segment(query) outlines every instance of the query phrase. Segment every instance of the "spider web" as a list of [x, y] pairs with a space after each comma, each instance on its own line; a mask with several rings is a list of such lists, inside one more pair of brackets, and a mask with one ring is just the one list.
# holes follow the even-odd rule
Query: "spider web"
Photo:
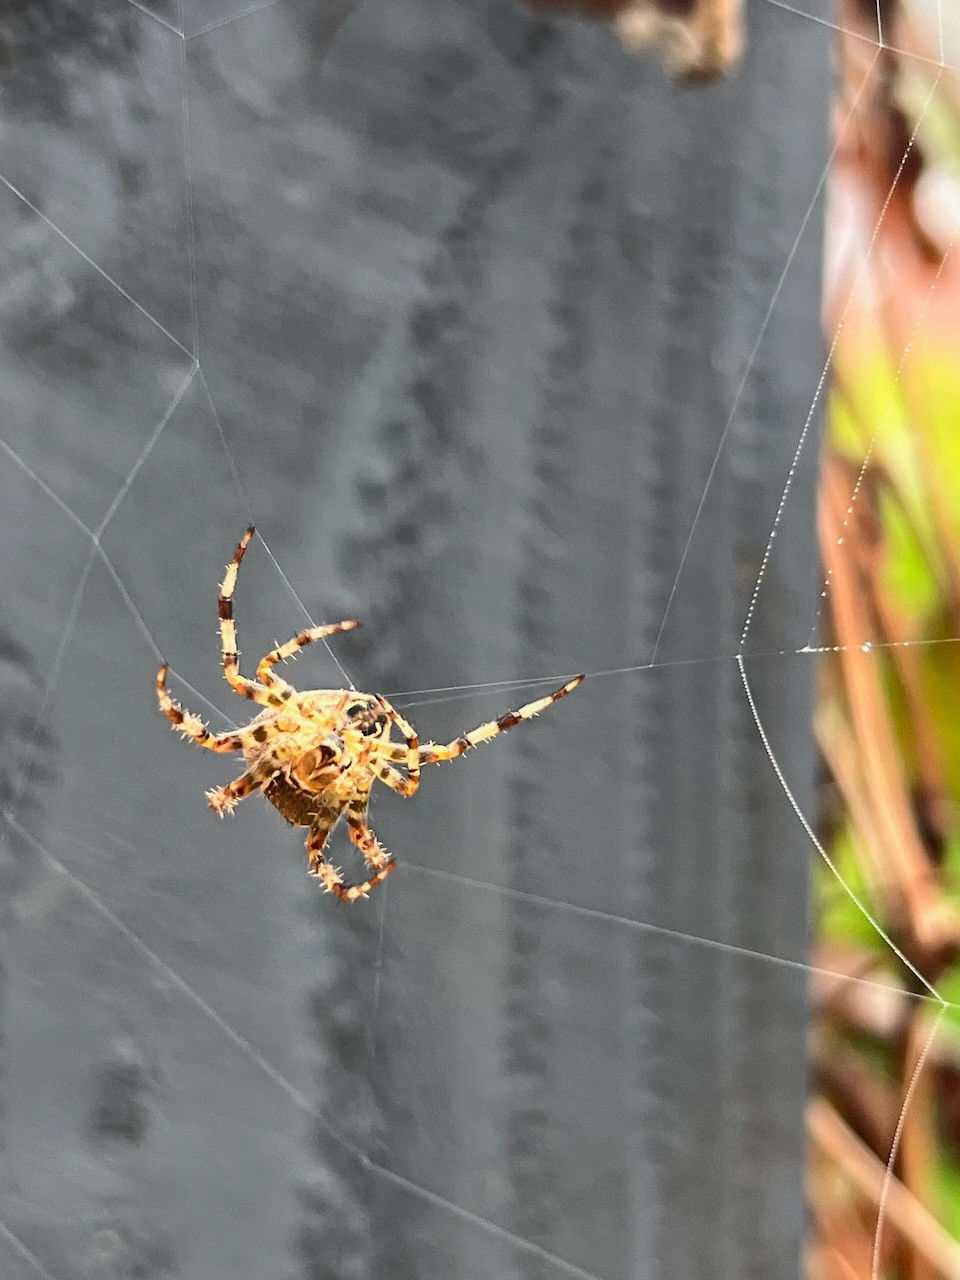
[[[308, 20], [291, 0], [245, 7], [209, 0], [189, 12], [169, 0], [121, 0], [79, 36], [62, 32], [64, 79], [93, 58], [110, 101], [158, 122], [147, 158], [170, 179], [157, 203], [118, 124], [108, 142], [124, 159], [125, 200], [98, 197], [86, 222], [78, 195], [97, 189], [95, 107], [80, 94], [72, 102], [82, 128], [12, 129], [0, 157], [13, 250], [4, 299], [17, 324], [1, 441], [9, 500], [52, 578], [42, 586], [13, 578], [22, 649], [5, 636], [4, 660], [29, 678], [8, 767], [15, 784], [5, 801], [16, 930], [7, 1022], [27, 1040], [7, 1048], [11, 1094], [31, 1076], [33, 1096], [14, 1095], [12, 1172], [0, 1234], [23, 1274], [62, 1280], [86, 1264], [177, 1270], [176, 1245], [159, 1225], [196, 1192], [152, 1182], [152, 1213], [130, 1212], [121, 1174], [144, 1126], [175, 1129], [161, 1160], [168, 1170], [191, 1157], [189, 1124], [207, 1116], [222, 1147], [218, 1187], [204, 1186], [202, 1214], [229, 1221], [228, 1198], [258, 1188], [249, 1210], [265, 1223], [262, 1257], [238, 1264], [268, 1275], [289, 1192], [275, 1152], [259, 1151], [247, 1183], [230, 1181], [230, 1164], [249, 1157], [230, 1099], [243, 1097], [251, 1131], [290, 1131], [289, 1104], [310, 1118], [328, 1164], [300, 1172], [303, 1205], [338, 1200], [359, 1171], [430, 1212], [434, 1235], [463, 1229], [459, 1252], [482, 1259], [485, 1237], [500, 1242], [519, 1269], [542, 1264], [545, 1275], [603, 1276], [573, 1260], [577, 1239], [557, 1227], [563, 1188], [544, 1185], [542, 1213], [568, 1253], [544, 1248], [542, 1219], [503, 1221], [464, 1205], [500, 1202], [471, 1184], [447, 1195], [402, 1171], [416, 1165], [379, 1146], [369, 1118], [368, 1077], [377, 1064], [383, 976], [402, 948], [391, 881], [368, 917], [346, 920], [304, 899], [301, 865], [252, 853], [281, 843], [269, 814], [244, 812], [245, 832], [186, 816], [206, 761], [142, 747], [155, 717], [147, 659], [168, 660], [189, 704], [230, 725], [218, 679], [212, 604], [221, 564], [247, 521], [261, 529], [238, 591], [238, 625], [248, 656], [284, 639], [306, 619], [363, 613], [368, 642], [316, 659], [317, 678], [379, 688], [385, 673], [433, 669], [430, 631], [406, 639], [390, 626], [405, 598], [408, 619], [421, 601], [411, 557], [436, 565], [433, 539], [477, 465], [438, 430], [413, 445], [436, 454], [432, 510], [410, 510], [399, 463], [383, 475], [357, 464], [376, 452], [368, 435], [328, 437], [321, 465], [337, 479], [361, 474], [361, 516], [384, 510], [392, 544], [380, 577], [395, 593], [369, 607], [351, 592], [370, 562], [360, 519], [343, 533], [334, 514], [310, 510], [320, 462], [270, 428], [278, 404], [326, 419], [347, 409], [356, 424], [388, 413], [368, 387], [396, 385], [387, 336], [419, 282], [421, 207], [404, 210], [407, 237], [366, 268], [351, 317], [336, 311], [359, 242], [323, 192], [356, 166], [381, 164], [351, 137], [363, 111], [332, 122], [336, 148], [302, 137], [287, 152], [276, 104], [306, 66], [291, 37], [298, 29], [324, 50], [338, 31], [361, 65], [365, 34], [358, 24], [339, 30], [347, 5]], [[830, 173], [828, 164], [795, 221], [702, 488], [649, 657], [630, 665], [583, 663], [590, 633], [570, 636], [570, 670], [587, 665], [592, 684], [621, 691], [649, 673], [714, 666], [737, 672], [754, 731], [796, 820], [893, 954], [924, 990], [901, 993], [934, 1011], [890, 1151], [874, 1242], [874, 1276], [903, 1121], [950, 1002], [927, 981], [834, 866], [787, 774], [753, 673], [814, 661], [825, 650], [813, 642], [758, 654], [750, 645], [799, 463], [813, 450], [814, 425], [845, 312], [808, 406], [734, 652], [685, 654], [671, 621], [683, 613], [684, 585], [752, 372]], [[291, 246], [257, 329], [263, 366], [244, 378], [241, 355], [231, 351], [232, 281], [255, 278], [258, 264], [233, 257], [228, 191], [219, 206], [197, 199], [197, 174], [226, 105], [261, 127], [276, 150], [274, 176], [290, 209], [316, 208], [322, 230], [312, 277]], [[532, 867], [498, 881], [410, 858], [421, 822], [411, 806], [390, 838], [419, 893], [424, 882], [465, 932], [460, 963], [475, 962], [495, 907], [461, 919], [466, 892], [563, 919], [584, 945], [615, 927], [739, 966], [776, 965], [790, 975], [816, 972], [805, 960], [565, 897], [554, 884], [531, 888]], [[535, 661], [550, 607], [534, 575], [523, 585], [530, 677], [386, 692], [441, 735], [447, 703], [487, 719], [485, 695], [536, 691], [568, 674]], [[88, 1079], [54, 1064], [65, 1052], [97, 1070], [87, 1114], [93, 1143], [108, 1143], [97, 1228], [81, 1218], [83, 1171], [66, 1168], [48, 1185], [60, 1114], [42, 1119], [40, 1105]], [[458, 228], [479, 222], [521, 167], [483, 83], [473, 86], [485, 207], [467, 205]], [[331, 1002], [325, 1027], [356, 1056], [306, 1062], [294, 1049], [289, 975], [301, 966], [320, 976], [304, 989]], [[471, 787], [475, 828], [522, 833], [544, 768], [564, 769], [546, 736], [532, 746], [508, 816], [485, 814], [480, 801], [497, 763], [477, 764]], [[948, 60], [940, 6], [934, 56], [908, 51], [933, 77], [863, 262], [867, 262]], [[103, 21], [118, 24], [139, 46], [137, 89], [111, 74]], [[335, 981], [363, 966], [360, 1048], [340, 1025]], [[491, 599], [491, 630], [479, 649], [489, 670], [514, 671], [504, 614]], [[62, 1025], [30, 1027], [31, 983], [63, 985]], [[589, 289], [590, 244], [574, 217], [564, 271], [572, 287]], [[522, 1009], [523, 1041], [546, 1072], [552, 1043], [535, 1009]], [[296, 13], [303, 26], [276, 27], [281, 45], [262, 60], [256, 44], [267, 11]], [[326, 382], [286, 396], [283, 383], [320, 351], [327, 352]], [[198, 1227], [189, 1265], [194, 1274], [219, 1274], [218, 1241]], [[343, 1222], [325, 1241], [352, 1275], [358, 1223]], [[111, 413], [96, 470], [73, 441], [98, 431], [97, 398]], [[450, 959], [408, 911], [422, 971]], [[440, 226], [463, 192], [454, 183], [425, 193]], [[416, 387], [428, 423], [443, 417], [428, 366]], [[784, 18], [838, 30], [814, 9], [768, 1]], [[469, 352], [444, 350], [456, 369], [448, 396], [468, 385]], [[443, 831], [455, 804], [441, 782], [430, 828]], [[561, 400], [574, 350], [560, 349], [550, 376]], [[224, 132], [238, 176], [256, 144]], [[266, 208], [252, 219], [261, 243], [284, 240]], [[400, 414], [383, 429], [402, 456], [412, 429]], [[44, 415], [27, 419], [33, 376], [48, 385]], [[167, 273], [136, 275], [134, 250], [163, 258]], [[467, 277], [481, 267], [450, 242], [447, 266]], [[606, 762], [600, 725], [580, 722], [576, 733]], [[67, 1204], [64, 1221], [45, 1225], [26, 1205]], [[510, 413], [512, 387], [491, 387], [489, 415]], [[318, 560], [316, 547], [344, 546], [340, 577]], [[457, 1082], [433, 1078], [443, 1108], [457, 1113]], [[359, 348], [370, 365], [339, 373], [337, 353]], [[545, 427], [541, 454], [559, 468], [570, 463]], [[519, 914], [509, 946], [519, 965], [529, 943]], [[577, 208], [595, 208], [597, 175], [585, 174]], [[118, 992], [133, 991], [149, 1013], [141, 1022], [124, 1007]], [[384, 22], [399, 46], [412, 39], [400, 15]], [[228, 319], [210, 354], [203, 348], [217, 312]], [[319, 316], [308, 345], [291, 314]], [[323, 88], [308, 77], [300, 105], [315, 106]], [[314, 1099], [317, 1072], [333, 1079], [322, 1107]], [[402, 198], [386, 168], [379, 200]], [[37, 795], [60, 784], [61, 801], [48, 807]], [[197, 254], [198, 242], [222, 246], [220, 258]], [[331, 81], [348, 76], [346, 59], [328, 69]], [[597, 123], [578, 103], [585, 139]], [[112, 760], [116, 776], [97, 774], [96, 760]], [[265, 948], [263, 918], [282, 943]], [[503, 476], [518, 460], [504, 441]], [[315, 175], [292, 167], [312, 153]], [[23, 99], [46, 88], [23, 79]], [[124, 721], [100, 710], [116, 699]], [[226, 905], [233, 935], [217, 925]], [[163, 1042], [141, 1042], [147, 1024]], [[429, 1082], [406, 1079], [414, 1096]]]

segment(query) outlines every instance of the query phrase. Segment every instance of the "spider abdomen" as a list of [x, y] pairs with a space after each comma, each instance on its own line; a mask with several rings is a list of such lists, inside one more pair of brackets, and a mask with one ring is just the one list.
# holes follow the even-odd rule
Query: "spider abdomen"
[[318, 793], [308, 791], [298, 786], [285, 773], [276, 774], [264, 789], [264, 794], [290, 825], [310, 827], [318, 817], [325, 816], [332, 820], [336, 818], [339, 810], [331, 810]]

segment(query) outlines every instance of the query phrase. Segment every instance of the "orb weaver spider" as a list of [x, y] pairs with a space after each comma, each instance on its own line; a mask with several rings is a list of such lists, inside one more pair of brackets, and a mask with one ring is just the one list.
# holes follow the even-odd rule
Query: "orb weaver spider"
[[[397, 861], [377, 839], [367, 822], [371, 789], [377, 779], [405, 798], [417, 792], [422, 765], [450, 760], [533, 717], [577, 687], [585, 676], [576, 676], [549, 695], [525, 705], [444, 744], [420, 743], [416, 731], [385, 697], [351, 689], [298, 691], [273, 670], [313, 642], [360, 626], [355, 620], [308, 628], [264, 655], [252, 680], [241, 675], [232, 602], [240, 565], [255, 531], [251, 525], [240, 542], [220, 587], [218, 606], [224, 676], [235, 692], [264, 708], [246, 727], [214, 735], [199, 718], [172, 698], [166, 686], [167, 664], [162, 665], [155, 680], [159, 707], [177, 731], [210, 751], [242, 754], [247, 767], [239, 777], [206, 793], [209, 806], [223, 818], [246, 796], [260, 790], [291, 825], [309, 828], [306, 841], [310, 873], [342, 901], [353, 902], [364, 897], [393, 871]], [[371, 875], [359, 884], [346, 884], [340, 869], [329, 863], [324, 852], [330, 835], [342, 816], [346, 819], [349, 837], [361, 854]], [[390, 739], [394, 726], [402, 741]]]

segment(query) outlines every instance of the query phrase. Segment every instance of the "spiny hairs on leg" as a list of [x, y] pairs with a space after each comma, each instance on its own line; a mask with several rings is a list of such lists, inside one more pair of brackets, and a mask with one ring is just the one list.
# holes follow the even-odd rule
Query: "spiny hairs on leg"
[[309, 830], [306, 842], [309, 865], [309, 874], [323, 883], [325, 893], [332, 893], [341, 901], [354, 902], [367, 897], [370, 890], [385, 879], [397, 864], [378, 843], [370, 832], [371, 840], [377, 851], [374, 859], [369, 858], [351, 831], [351, 836], [361, 849], [368, 864], [373, 866], [376, 873], [359, 885], [347, 885], [344, 881], [341, 869], [334, 866], [323, 855], [330, 832], [337, 821], [331, 816], [322, 820]]
[[282, 686], [286, 684], [271, 668], [279, 662], [285, 662], [296, 656], [300, 650], [310, 644], [323, 639], [331, 635], [356, 629], [362, 624], [356, 620], [348, 620], [333, 624], [321, 625], [304, 630], [284, 645], [278, 645], [263, 657], [257, 667], [257, 680], [266, 687], [272, 685]]
[[375, 875], [358, 885], [348, 885], [343, 881], [340, 869], [334, 867], [324, 859], [320, 858], [315, 868], [309, 871], [310, 875], [321, 880], [324, 886], [324, 892], [331, 892], [342, 902], [353, 902], [367, 898], [371, 889], [386, 879], [396, 866], [396, 861], [392, 859], [383, 866]]
[[205, 748], [218, 752], [227, 753], [242, 750], [243, 742], [241, 735], [232, 733], [214, 734], [208, 729], [200, 718], [182, 706], [172, 698], [166, 687], [166, 677], [169, 667], [165, 662], [159, 669], [156, 680], [156, 688], [159, 706], [161, 710], [171, 722], [173, 728]]
[[406, 741], [407, 749], [406, 760], [408, 775], [403, 788], [395, 787], [402, 794], [409, 796], [414, 795], [419, 786], [420, 774], [420, 744], [418, 734], [409, 723], [392, 705], [385, 697], [378, 695], [378, 700], [384, 711], [390, 718]]
[[218, 595], [218, 611], [224, 675], [233, 690], [241, 696], [265, 706], [280, 707], [295, 694], [295, 690], [271, 670], [274, 665], [293, 656], [305, 645], [341, 631], [351, 630], [360, 625], [354, 620], [325, 626], [313, 627], [300, 633], [285, 645], [276, 647], [262, 659], [257, 668], [257, 679], [253, 680], [242, 675], [239, 668], [239, 651], [233, 609], [233, 597], [238, 578], [239, 568], [256, 528], [251, 525], [246, 531], [237, 547], [231, 562], [227, 565]]
[[263, 691], [256, 683], [241, 676], [239, 669], [239, 655], [232, 599], [236, 586], [239, 568], [256, 528], [251, 525], [246, 531], [237, 547], [232, 560], [226, 567], [225, 575], [220, 586], [218, 601], [219, 626], [221, 638], [223, 668], [225, 677], [235, 692], [251, 700], [263, 701]]
[[538, 715], [549, 706], [577, 688], [585, 680], [585, 675], [581, 674], [574, 677], [558, 689], [545, 697], [526, 704], [517, 710], [500, 717], [496, 722], [497, 730], [502, 732], [526, 720]]
[[437, 763], [454, 758], [527, 720], [537, 716], [548, 707], [578, 687], [586, 677], [582, 674], [573, 678], [549, 695], [526, 704], [517, 710], [508, 712], [497, 719], [486, 723], [445, 745], [430, 743], [424, 744], [420, 749], [421, 763]]
[[221, 818], [232, 812], [241, 800], [259, 790], [269, 781], [271, 775], [268, 766], [258, 766], [225, 785], [209, 790], [205, 793], [208, 804]]

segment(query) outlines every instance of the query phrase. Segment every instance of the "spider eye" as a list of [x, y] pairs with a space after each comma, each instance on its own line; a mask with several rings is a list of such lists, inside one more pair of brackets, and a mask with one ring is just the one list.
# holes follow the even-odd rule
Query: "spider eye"
[[345, 714], [351, 718], [355, 718], [363, 714], [367, 709], [364, 704], [356, 703], [346, 708]]

